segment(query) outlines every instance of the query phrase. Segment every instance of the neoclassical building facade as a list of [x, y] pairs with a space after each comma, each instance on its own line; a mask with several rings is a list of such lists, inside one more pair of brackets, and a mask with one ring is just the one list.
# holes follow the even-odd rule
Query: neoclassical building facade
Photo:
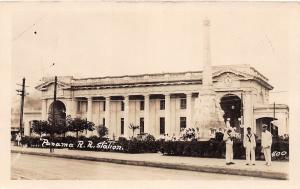
[[[195, 124], [193, 120], [195, 115], [194, 111], [199, 92], [202, 88], [202, 71], [194, 71], [192, 72], [168, 73], [100, 77], [94, 78], [88, 78], [58, 77], [57, 92], [57, 103], [55, 104], [56, 110], [61, 112], [63, 116], [81, 117], [93, 122], [97, 125], [105, 125], [108, 129], [110, 138], [123, 136], [128, 137], [132, 136], [132, 132], [129, 128], [129, 124], [139, 125], [140, 129], [135, 134], [149, 133], [158, 138], [166, 134], [179, 136], [181, 128], [193, 128]], [[256, 134], [261, 137], [261, 126], [264, 122], [269, 125], [273, 133], [280, 135], [288, 134], [288, 120], [289, 114], [287, 105], [269, 103], [269, 91], [273, 89], [267, 78], [260, 73], [254, 68], [248, 65], [227, 65], [225, 66], [216, 66], [212, 67], [213, 82], [213, 87], [216, 92], [218, 100], [220, 104], [224, 121], [228, 120], [232, 127], [236, 127], [238, 132], [242, 132], [243, 128], [247, 127], [251, 127]], [[43, 82], [35, 88], [42, 93], [42, 102], [41, 119], [46, 120], [53, 107], [54, 78], [43, 78]], [[88, 136], [97, 135], [96, 131], [87, 133]], [[213, 137], [216, 128], [210, 128]], [[31, 125], [25, 122], [25, 129]], [[275, 124], [271, 124], [273, 120], [277, 120]], [[31, 134], [27, 132], [25, 135]]]

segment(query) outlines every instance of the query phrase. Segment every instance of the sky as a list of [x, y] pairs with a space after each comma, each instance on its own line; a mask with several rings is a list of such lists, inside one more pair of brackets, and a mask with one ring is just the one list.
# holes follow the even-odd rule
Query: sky
[[245, 4], [169, 3], [105, 3], [100, 6], [85, 6], [80, 9], [52, 9], [19, 10], [13, 14], [12, 25], [12, 86], [13, 93], [17, 87], [15, 83], [21, 83], [22, 78], [26, 77], [29, 92], [33, 94], [37, 92], [34, 88], [44, 76], [65, 75], [77, 77], [94, 77], [151, 73], [191, 71], [202, 70], [203, 53], [202, 49], [203, 37], [203, 28], [202, 21], [207, 17], [211, 23], [210, 31], [211, 57], [212, 65], [250, 64], [269, 79], [270, 84], [274, 86], [273, 92], [270, 93], [270, 102], [283, 103], [288, 104], [289, 48], [290, 39], [289, 35], [291, 15], [289, 11], [289, 5], [277, 3], [269, 4]]

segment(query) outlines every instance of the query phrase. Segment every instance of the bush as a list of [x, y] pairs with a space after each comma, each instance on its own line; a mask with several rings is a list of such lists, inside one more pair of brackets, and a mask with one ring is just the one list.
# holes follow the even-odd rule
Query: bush
[[[155, 140], [152, 135], [147, 135], [144, 139], [140, 140], [136, 138], [129, 140], [123, 137], [119, 137], [118, 141], [113, 144], [121, 146], [123, 148], [122, 152], [127, 153], [152, 153], [161, 152], [166, 155], [183, 156], [201, 157], [214, 158], [225, 158], [225, 142], [218, 138], [207, 141], [173, 141]], [[281, 138], [274, 138], [271, 151], [272, 151], [272, 160], [289, 160], [289, 140]], [[55, 137], [52, 142], [59, 143], [63, 143], [74, 144], [73, 147], [67, 147], [70, 149], [84, 150], [97, 151], [102, 151], [121, 152], [117, 150], [106, 149], [100, 148], [78, 148], [78, 141], [76, 137], [70, 136], [65, 137]], [[236, 140], [233, 145], [234, 157], [236, 159], [245, 159], [245, 151], [242, 140]], [[38, 137], [30, 137], [26, 136], [22, 138], [21, 143], [30, 147], [37, 147], [41, 148], [43, 141]], [[88, 137], [80, 136], [79, 140], [83, 141], [83, 146], [87, 146], [90, 140], [95, 145], [104, 141], [109, 142], [108, 140], [100, 137], [94, 136]], [[261, 146], [261, 141], [257, 139], [256, 155], [256, 159], [260, 160], [264, 159]], [[43, 138], [49, 140], [49, 136]], [[54, 148], [61, 148], [63, 147], [57, 146]], [[45, 147], [49, 149], [49, 146]]]
[[21, 142], [22, 145], [28, 145], [29, 144], [31, 139], [29, 138], [31, 137], [25, 136], [23, 137], [22, 137], [20, 142]]
[[[161, 152], [166, 155], [185, 156], [201, 157], [220, 158], [225, 158], [225, 141], [219, 141], [215, 139], [212, 139], [208, 141], [169, 141], [163, 142]], [[272, 149], [271, 150], [273, 155], [272, 160], [289, 160], [289, 143], [287, 140], [277, 139], [273, 139]], [[242, 140], [236, 140], [233, 146], [234, 155], [234, 159], [245, 159], [245, 150]], [[265, 160], [262, 152], [261, 142], [262, 141], [258, 140], [256, 150], [256, 159], [261, 160]], [[283, 156], [283, 152], [287, 152]]]
[[153, 140], [154, 137], [151, 135], [147, 135], [150, 137], [147, 137], [143, 140], [139, 140], [135, 138], [134, 138], [131, 140], [127, 140], [126, 138], [120, 137], [119, 138], [117, 143], [124, 147], [124, 152], [129, 153], [155, 153], [159, 151], [161, 146], [160, 142], [158, 141]]
[[103, 138], [107, 136], [108, 132], [108, 128], [103, 125], [100, 125], [98, 128], [98, 133], [101, 139], [102, 138]]
[[147, 134], [143, 140], [144, 141], [148, 142], [153, 141], [155, 141], [155, 137], [152, 135], [151, 134]]
[[[161, 146], [161, 142], [157, 141], [153, 141], [151, 137], [149, 137], [146, 141], [138, 140], [135, 138], [131, 140], [127, 140], [126, 138], [120, 137], [119, 140], [114, 143], [115, 145], [119, 145], [123, 147], [123, 152], [128, 153], [155, 153], [159, 151]], [[52, 142], [56, 143], [60, 143], [73, 144], [73, 147], [69, 147], [56, 146], [52, 148], [65, 148], [81, 150], [92, 151], [102, 151], [121, 152], [118, 150], [107, 149], [99, 148], [82, 148], [78, 147], [78, 141], [83, 141], [83, 146], [87, 146], [89, 144], [89, 140], [93, 142], [93, 145], [97, 145], [98, 143], [106, 141], [108, 143], [110, 142], [106, 139], [100, 137], [94, 136], [88, 137], [82, 136], [81, 135], [77, 141], [77, 138], [72, 136], [68, 136], [66, 137], [55, 137]], [[45, 148], [49, 148], [49, 146], [42, 146], [43, 140], [40, 139], [42, 138], [36, 137], [31, 137], [25, 136], [27, 137], [23, 137], [21, 142], [24, 146], [25, 144], [29, 147]], [[46, 139], [50, 142], [50, 138], [48, 135], [47, 137], [43, 137], [42, 139]]]

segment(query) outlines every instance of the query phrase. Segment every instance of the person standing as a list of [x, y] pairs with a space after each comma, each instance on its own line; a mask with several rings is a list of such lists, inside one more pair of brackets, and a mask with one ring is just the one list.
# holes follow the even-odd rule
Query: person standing
[[266, 165], [269, 166], [271, 165], [271, 152], [272, 138], [272, 134], [267, 130], [267, 126], [268, 125], [264, 124], [262, 126], [262, 133], [261, 144], [263, 152], [265, 157]]
[[250, 163], [253, 165], [255, 165], [255, 151], [256, 143], [255, 136], [252, 132], [250, 127], [248, 127], [247, 130], [247, 132], [245, 136], [244, 137], [243, 145], [246, 150], [246, 163], [247, 161], [246, 165], [250, 165]]
[[229, 165], [234, 164], [233, 161], [233, 140], [232, 131], [229, 127], [228, 129], [225, 133], [224, 136], [224, 140], [226, 144], [226, 156], [225, 154], [226, 165]]
[[17, 146], [21, 146], [20, 141], [21, 143], [21, 134], [19, 132], [16, 136], [17, 144]]

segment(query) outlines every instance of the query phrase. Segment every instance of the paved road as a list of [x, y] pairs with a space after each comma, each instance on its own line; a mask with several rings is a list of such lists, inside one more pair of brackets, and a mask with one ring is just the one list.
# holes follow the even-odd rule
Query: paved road
[[122, 179], [135, 179], [139, 180], [143, 179], [168, 180], [200, 180], [223, 179], [229, 180], [234, 179], [234, 180], [247, 179], [261, 179], [259, 178], [255, 178], [220, 174], [204, 173], [190, 171], [186, 171], [169, 169], [135, 166], [117, 164], [109, 163], [80, 160], [75, 160], [60, 158], [40, 156], [20, 154], [12, 153], [11, 160], [12, 167], [11, 179], [47, 180], [60, 179], [70, 180], [74, 179], [85, 180], [101, 180], [105, 179], [109, 180]]

